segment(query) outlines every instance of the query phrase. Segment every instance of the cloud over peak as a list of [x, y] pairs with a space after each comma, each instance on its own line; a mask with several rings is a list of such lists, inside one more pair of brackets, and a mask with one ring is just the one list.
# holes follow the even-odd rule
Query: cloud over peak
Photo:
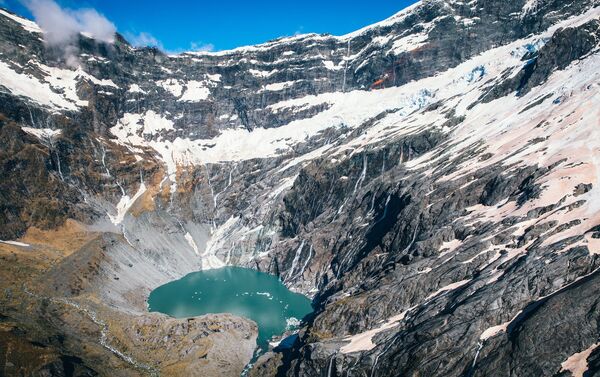
[[53, 0], [21, 0], [24, 5], [28, 8], [34, 17], [37, 23], [44, 33], [44, 41], [50, 46], [55, 47], [62, 51], [67, 65], [74, 67], [81, 65], [79, 64], [77, 41], [80, 33], [84, 33], [89, 36], [98, 40], [109, 43], [114, 42], [116, 28], [114, 24], [94, 9], [89, 8], [75, 9], [77, 10], [63, 8]]
[[[115, 39], [116, 28], [113, 23], [95, 9], [89, 8], [72, 9], [63, 7], [55, 0], [18, 0], [28, 8], [37, 23], [44, 33], [44, 40], [47, 45], [61, 50], [67, 63], [71, 66], [79, 66], [78, 53], [78, 39], [80, 33], [100, 41], [108, 43], [113, 43]], [[200, 42], [191, 42], [189, 49], [182, 49], [170, 50], [166, 49], [159, 39], [155, 38], [152, 34], [145, 32], [136, 33], [130, 32], [124, 32], [125, 36], [134, 47], [156, 47], [168, 53], [179, 53], [187, 51], [214, 51], [214, 45]]]
[[214, 45], [209, 43], [197, 42], [191, 42], [189, 48], [177, 49], [172, 50], [166, 49], [160, 40], [155, 37], [151, 34], [146, 32], [142, 32], [137, 34], [129, 32], [125, 32], [125, 38], [135, 47], [155, 47], [169, 54], [178, 54], [184, 52], [207, 52], [214, 51]]
[[159, 40], [149, 33], [143, 32], [136, 34], [129, 32], [125, 32], [125, 38], [135, 47], [155, 47], [163, 49], [163, 45]]
[[75, 9], [77, 10], [63, 8], [53, 0], [23, 0], [23, 4], [30, 10], [38, 24], [44, 32], [45, 40], [49, 45], [58, 46], [65, 46], [75, 41], [79, 33], [85, 33], [98, 40], [110, 43], [114, 41], [116, 29], [115, 25], [94, 9], [89, 8]]

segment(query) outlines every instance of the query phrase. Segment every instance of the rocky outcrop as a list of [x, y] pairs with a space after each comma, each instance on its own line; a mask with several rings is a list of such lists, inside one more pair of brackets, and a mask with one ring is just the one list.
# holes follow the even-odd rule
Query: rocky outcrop
[[[106, 262], [102, 251], [103, 239], [97, 234], [92, 234], [70, 221], [68, 226], [52, 232], [38, 230], [29, 232], [25, 239], [32, 244], [14, 245], [0, 244], [0, 257], [2, 261], [2, 277], [0, 303], [2, 307], [1, 326], [2, 361], [0, 365], [3, 375], [36, 375], [43, 372], [52, 375], [115, 375], [119, 376], [162, 375], [176, 376], [205, 375], [239, 376], [254, 352], [258, 331], [255, 324], [249, 320], [226, 314], [212, 315], [182, 319], [174, 319], [158, 313], [134, 313], [108, 305], [106, 301], [100, 300], [92, 286], [102, 273], [100, 266]], [[140, 300], [136, 295], [130, 295], [131, 301]], [[45, 242], [45, 237], [53, 237], [52, 241]]]

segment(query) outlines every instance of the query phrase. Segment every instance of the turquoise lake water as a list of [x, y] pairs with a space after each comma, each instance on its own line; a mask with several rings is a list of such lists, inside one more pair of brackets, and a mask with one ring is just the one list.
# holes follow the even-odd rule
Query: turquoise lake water
[[257, 342], [261, 349], [265, 350], [268, 346], [268, 341], [275, 335], [281, 335], [287, 330], [293, 328], [303, 317], [312, 312], [311, 301], [306, 296], [292, 292], [275, 276], [254, 270], [237, 267], [226, 267], [222, 268], [196, 272], [189, 274], [181, 279], [168, 283], [153, 290], [148, 299], [149, 311], [163, 313], [178, 318], [182, 318], [212, 313], [229, 313], [249, 318], [256, 322], [259, 328], [259, 336]]

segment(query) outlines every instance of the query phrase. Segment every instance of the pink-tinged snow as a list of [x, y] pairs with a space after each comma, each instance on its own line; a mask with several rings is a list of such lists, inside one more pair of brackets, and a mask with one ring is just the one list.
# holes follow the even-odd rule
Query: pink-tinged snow
[[585, 239], [585, 243], [584, 243], [588, 248], [591, 254], [600, 254], [600, 239], [594, 238], [592, 238], [592, 234], [590, 233], [585, 235]]
[[506, 332], [507, 329], [510, 324], [522, 311], [519, 311], [511, 320], [503, 323], [499, 325], [491, 327], [485, 330], [480, 336], [480, 341], [484, 341], [493, 337], [503, 332]]
[[453, 283], [452, 283], [440, 288], [436, 291], [429, 295], [425, 300], [426, 301], [431, 299], [437, 296], [442, 293], [454, 290], [455, 289], [459, 288], [465, 285], [471, 281], [471, 279], [465, 279], [467, 280], [463, 280]]
[[[600, 61], [600, 56], [595, 55], [573, 65], [567, 70], [555, 73], [545, 84], [519, 100], [515, 98], [504, 98], [486, 105], [479, 105], [472, 111], [478, 113], [477, 121], [466, 120], [465, 125], [456, 131], [456, 140], [464, 140], [454, 148], [449, 148], [446, 153], [452, 154], [469, 145], [484, 140], [487, 151], [493, 154], [492, 158], [481, 162], [475, 157], [446, 179], [455, 179], [477, 169], [482, 169], [495, 163], [501, 163], [511, 167], [531, 165], [548, 166], [565, 159], [560, 165], [537, 181], [543, 188], [541, 196], [518, 208], [514, 202], [506, 203], [499, 208], [480, 206], [470, 215], [481, 220], [498, 221], [507, 216], [523, 216], [534, 208], [556, 204], [563, 200], [562, 206], [567, 206], [583, 199], [587, 204], [572, 210], [556, 210], [530, 222], [529, 226], [557, 219], [560, 225], [575, 220], [582, 220], [582, 224], [548, 238], [544, 244], [548, 245], [566, 238], [583, 233], [600, 222], [600, 160], [600, 96], [597, 91], [600, 86], [600, 75], [596, 68]], [[543, 103], [521, 114], [514, 112], [547, 93], [556, 93]], [[576, 185], [593, 183], [592, 191], [576, 197], [574, 193]], [[554, 105], [552, 99], [561, 96], [561, 103]], [[481, 131], [480, 124], [495, 124]], [[543, 142], [528, 144], [533, 139], [543, 140]], [[564, 88], [565, 83], [569, 84], [570, 88]], [[509, 169], [505, 174], [511, 174]]]
[[378, 327], [343, 339], [350, 342], [339, 349], [344, 354], [371, 350], [377, 345], [372, 342], [374, 336], [384, 331], [395, 327], [403, 320], [408, 312], [414, 308], [409, 308], [401, 313], [387, 319], [387, 321]]
[[[506, 245], [491, 245], [490, 245], [471, 258], [460, 263], [467, 264], [471, 263], [480, 257], [480, 256], [485, 255], [491, 251], [494, 251], [494, 253], [490, 259], [488, 260], [488, 264], [494, 262], [501, 257], [501, 251], [506, 251], [508, 255], [512, 250], [507, 250]], [[490, 242], [486, 240], [487, 244]]]
[[[582, 220], [581, 224], [554, 235], [546, 240], [545, 246], [573, 236], [580, 235], [600, 222], [600, 90], [600, 72], [596, 69], [600, 63], [600, 57], [597, 53], [573, 64], [565, 70], [556, 72], [543, 84], [522, 97], [508, 96], [487, 104], [479, 104], [467, 112], [466, 107], [482, 94], [480, 89], [456, 98], [454, 105], [459, 115], [465, 115], [465, 121], [451, 132], [451, 141], [441, 149], [405, 164], [410, 168], [422, 168], [447, 157], [452, 158], [470, 146], [476, 146], [483, 142], [485, 152], [493, 154], [491, 158], [481, 162], [478, 155], [465, 162], [455, 171], [441, 180], [452, 180], [466, 176], [472, 172], [499, 163], [507, 166], [506, 174], [519, 167], [536, 165], [544, 168], [566, 158], [560, 165], [537, 181], [544, 188], [541, 196], [518, 208], [515, 202], [506, 202], [496, 207], [474, 206], [469, 217], [475, 220], [497, 222], [508, 216], [523, 216], [534, 208], [560, 203], [565, 207], [578, 201], [585, 200], [585, 205], [575, 209], [557, 209], [538, 218], [521, 223], [517, 231], [522, 233], [527, 226], [555, 220], [561, 225], [574, 220]], [[496, 55], [499, 60], [505, 59], [500, 54], [511, 60], [509, 50], [517, 50], [514, 44], [482, 54], [474, 60], [490, 55]], [[585, 15], [569, 19], [563, 26], [576, 25], [600, 15], [599, 9], [593, 9]], [[588, 193], [575, 197], [574, 193], [576, 185], [593, 183], [593, 189]], [[587, 235], [585, 242], [592, 253], [598, 253], [599, 242]], [[551, 93], [552, 96], [539, 105], [520, 113], [527, 105]], [[490, 64], [483, 64], [488, 73], [496, 71]], [[510, 252], [513, 256], [524, 251], [524, 247]], [[558, 97], [561, 103], [552, 103]], [[542, 142], [529, 143], [535, 139]]]
[[453, 239], [453, 240], [445, 242], [443, 242], [439, 249], [441, 252], [438, 256], [438, 258], [441, 258], [447, 254], [451, 253], [457, 249], [457, 248], [463, 244], [463, 241], [457, 240], [458, 239]]
[[[521, 314], [522, 310], [514, 315], [512, 319], [499, 325], [493, 326], [487, 329], [481, 333], [480, 338], [481, 341], [484, 341], [498, 335], [499, 334], [506, 331], [509, 325]], [[567, 287], [572, 285], [576, 283], [580, 280], [595, 273], [598, 270], [594, 270], [588, 274], [580, 277], [569, 283], [559, 288], [555, 291], [551, 293], [544, 296], [540, 297], [535, 301], [543, 300], [551, 296], [556, 292], [564, 290]], [[496, 272], [493, 280], [497, 279], [502, 273], [500, 272]], [[488, 281], [487, 284], [491, 283], [493, 281]], [[571, 357], [574, 357], [580, 354], [576, 354]]]
[[[477, 168], [484, 168], [492, 163], [549, 165], [564, 157], [571, 158], [556, 171], [542, 178], [542, 183], [547, 187], [540, 198], [519, 208], [512, 202], [505, 202], [500, 208], [476, 206], [469, 216], [473, 221], [489, 220], [497, 222], [510, 215], [522, 215], [534, 207], [557, 203], [566, 192], [568, 204], [576, 200], [589, 200], [586, 205], [570, 212], [556, 211], [518, 225], [515, 232], [522, 234], [526, 227], [542, 221], [557, 219], [562, 223], [575, 219], [586, 219], [582, 225], [559, 234], [555, 238], [581, 233], [600, 222], [594, 204], [598, 205], [598, 165], [592, 158], [584, 165], [563, 167], [598, 153], [596, 138], [598, 114], [597, 73], [598, 56], [594, 56], [552, 76], [549, 81], [521, 99], [510, 96], [488, 104], [480, 104], [467, 112], [467, 106], [479, 98], [489, 77], [496, 77], [507, 68], [516, 71], [522, 67], [521, 55], [526, 51], [524, 44], [539, 44], [553, 32], [549, 31], [545, 36], [520, 41], [489, 51], [446, 72], [399, 87], [367, 92], [329, 93], [283, 101], [268, 107], [272, 112], [291, 111], [327, 103], [329, 108], [311, 118], [298, 120], [277, 128], [257, 128], [251, 132], [244, 129], [227, 129], [214, 139], [196, 140], [177, 138], [173, 142], [154, 137], [150, 142], [137, 136], [139, 118], [128, 113], [112, 131], [124, 144], [153, 147], [165, 161], [174, 192], [177, 165], [194, 165], [280, 156], [294, 150], [295, 146], [331, 127], [355, 128], [384, 111], [395, 110], [375, 123], [355, 138], [349, 138], [340, 146], [323, 146], [303, 155], [293, 156], [283, 163], [280, 173], [297, 164], [305, 164], [324, 155], [341, 160], [375, 145], [403, 136], [433, 128], [450, 134], [451, 142], [441, 150], [436, 150], [406, 164], [409, 169], [426, 167], [447, 156], [451, 158], [470, 145], [483, 142], [485, 151], [493, 153], [493, 158], [481, 162], [477, 156], [444, 180], [455, 179]], [[465, 121], [454, 129], [442, 128], [445, 118], [440, 111], [421, 111], [427, 104], [442, 100], [447, 108], [457, 108], [457, 115], [465, 115]], [[594, 190], [577, 198], [572, 197], [573, 187], [579, 183], [594, 183]], [[215, 255], [220, 248], [213, 244], [209, 253], [203, 257], [207, 266], [218, 266], [223, 262]], [[550, 92], [556, 93], [553, 97], [522, 114], [518, 114], [526, 105]], [[598, 10], [593, 10], [586, 15], [570, 20], [564, 24], [575, 24], [598, 16]], [[501, 258], [510, 259], [525, 252], [526, 245], [518, 249], [512, 249]], [[545, 142], [531, 145], [510, 156], [535, 137], [548, 138]], [[289, 188], [292, 180], [285, 180], [273, 193], [275, 197]], [[599, 250], [598, 241], [586, 236], [590, 249]], [[502, 246], [498, 246], [491, 260], [498, 260]], [[464, 263], [470, 263], [492, 249], [487, 249]], [[553, 106], [552, 100], [561, 95], [564, 102]], [[535, 128], [544, 119], [549, 119], [549, 126]], [[490, 276], [490, 283], [502, 275], [499, 271]], [[479, 78], [476, 73], [483, 67], [486, 76]], [[143, 124], [156, 121], [147, 116]], [[456, 245], [452, 244], [448, 251], [455, 251]]]
[[505, 332], [510, 322], [507, 322], [500, 325], [491, 327], [485, 330], [480, 336], [480, 340], [486, 340], [497, 335], [502, 332]]
[[[509, 325], [521, 314], [522, 310], [521, 309], [511, 320], [496, 326], [491, 327], [485, 330], [480, 336], [480, 340], [484, 341], [501, 333], [506, 331]], [[538, 298], [534, 301], [539, 301], [544, 300], [553, 295], [557, 292], [562, 291], [566, 288], [576, 283], [582, 279], [592, 275], [597, 272], [600, 268], [594, 270], [586, 275], [578, 277], [573, 281], [544, 296]]]
[[[587, 200], [585, 205], [571, 211], [557, 210], [515, 225], [515, 235], [521, 235], [528, 226], [557, 219], [561, 224], [577, 218], [583, 223], [546, 241], [553, 242], [569, 236], [582, 234], [588, 229], [600, 223], [600, 179], [598, 156], [600, 152], [598, 78], [599, 55], [589, 57], [554, 75], [545, 83], [522, 98], [511, 96], [467, 110], [467, 106], [476, 101], [486, 89], [484, 83], [510, 68], [515, 73], [524, 66], [521, 60], [526, 44], [542, 44], [556, 28], [542, 36], [520, 41], [486, 52], [446, 72], [396, 88], [373, 91], [355, 91], [344, 93], [329, 93], [283, 101], [268, 107], [273, 113], [296, 111], [327, 103], [329, 108], [310, 118], [293, 121], [278, 128], [257, 128], [250, 132], [245, 129], [227, 129], [214, 139], [196, 140], [177, 138], [172, 142], [156, 136], [149, 141], [141, 136], [171, 129], [170, 121], [153, 114], [126, 114], [111, 131], [124, 145], [153, 147], [164, 160], [174, 192], [177, 166], [195, 165], [280, 156], [293, 151], [295, 146], [331, 127], [357, 128], [384, 111], [394, 110], [362, 132], [358, 137], [345, 139], [341, 146], [325, 145], [303, 155], [293, 155], [283, 163], [280, 173], [291, 167], [329, 154], [337, 162], [378, 144], [428, 129], [435, 129], [449, 134], [450, 142], [438, 149], [405, 164], [409, 170], [427, 168], [447, 157], [452, 158], [469, 146], [483, 144], [479, 149], [493, 154], [490, 159], [481, 162], [477, 155], [443, 180], [460, 178], [474, 169], [484, 169], [494, 163], [520, 166], [531, 165], [548, 166], [562, 159], [567, 158], [559, 167], [539, 180], [544, 187], [541, 197], [518, 208], [515, 202], [506, 201], [495, 207], [473, 206], [465, 220], [498, 222], [509, 216], [524, 215], [533, 208], [556, 203], [566, 196], [564, 206], [579, 200]], [[204, 268], [214, 268], [228, 263], [228, 258], [220, 259], [216, 254], [232, 248], [232, 240], [241, 238], [248, 229], [233, 218], [214, 232], [205, 251], [201, 253]], [[465, 115], [465, 121], [452, 129], [441, 127], [446, 120], [441, 111], [422, 111], [427, 105], [441, 100], [446, 108], [455, 108], [458, 115]], [[488, 263], [501, 259], [508, 260], [525, 252], [528, 245], [500, 254], [504, 246], [500, 245], [485, 249], [464, 263], [470, 263], [483, 254], [494, 252]], [[282, 180], [266, 199], [273, 200], [292, 185], [294, 177]], [[574, 25], [599, 16], [600, 11], [596, 9], [566, 22], [562, 26]], [[580, 183], [593, 183], [592, 192], [574, 198], [574, 187]], [[369, 333], [353, 342], [352, 350], [371, 346]], [[520, 114], [521, 109], [549, 93], [555, 94], [540, 105]], [[441, 288], [426, 299], [459, 287], [469, 281], [465, 280]], [[584, 241], [593, 253], [600, 250], [599, 241], [588, 235]], [[454, 240], [442, 246], [449, 253], [455, 252], [461, 241]], [[486, 331], [485, 336], [492, 336], [503, 330], [504, 323]], [[488, 284], [502, 276], [502, 271], [492, 271]], [[527, 145], [534, 138], [545, 139], [542, 143]], [[482, 67], [486, 75], [481, 79], [477, 74]], [[560, 96], [561, 104], [551, 103]], [[269, 71], [262, 71], [256, 75], [268, 75]], [[513, 166], [504, 173], [510, 175]], [[536, 127], [546, 120], [546, 125]]]
[[600, 343], [596, 343], [591, 346], [582, 352], [576, 353], [571, 356], [565, 361], [561, 365], [561, 371], [569, 371], [572, 377], [583, 377], [583, 375], [588, 369], [588, 364], [587, 359], [594, 350], [600, 346]]

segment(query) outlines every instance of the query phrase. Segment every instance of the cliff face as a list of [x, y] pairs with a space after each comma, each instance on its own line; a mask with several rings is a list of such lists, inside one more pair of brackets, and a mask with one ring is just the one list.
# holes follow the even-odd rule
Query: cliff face
[[[195, 270], [234, 264], [278, 274], [289, 287], [314, 297], [315, 315], [307, 320], [293, 349], [263, 359], [252, 373], [296, 376], [491, 375], [594, 375], [600, 362], [597, 298], [600, 226], [600, 120], [599, 70], [600, 10], [598, 1], [446, 1], [422, 1], [386, 20], [346, 36], [304, 35], [224, 52], [168, 56], [155, 49], [135, 49], [119, 36], [109, 45], [81, 35], [65, 59], [65, 48], [47, 46], [36, 24], [0, 10], [0, 239], [15, 241], [0, 244], [4, 292], [1, 319], [6, 341], [21, 347], [45, 347], [52, 356], [39, 362], [40, 368], [77, 368], [90, 374], [115, 369], [119, 375], [217, 373], [214, 365], [230, 365], [219, 372], [236, 375], [250, 358], [257, 329], [249, 321], [229, 316], [215, 317], [221, 329], [205, 318], [191, 324], [145, 313], [145, 296], [156, 286]], [[185, 326], [182, 338], [164, 337], [165, 349], [181, 343], [189, 351], [155, 352], [157, 340], [131, 333], [131, 326], [142, 326], [144, 335]], [[209, 356], [174, 357], [191, 351]], [[62, 322], [51, 319], [53, 311], [65, 317]]]

